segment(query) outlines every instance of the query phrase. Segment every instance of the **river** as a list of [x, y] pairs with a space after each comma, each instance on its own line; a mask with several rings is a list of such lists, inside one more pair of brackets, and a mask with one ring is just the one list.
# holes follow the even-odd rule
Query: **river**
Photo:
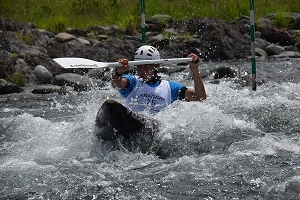
[[[0, 199], [300, 199], [300, 59], [280, 59], [282, 60], [257, 61], [257, 91], [252, 91], [251, 86], [244, 86], [242, 80], [235, 78], [220, 79], [218, 84], [213, 79], [210, 70], [222, 66], [229, 66], [240, 72], [240, 78], [246, 71], [251, 72], [251, 62], [218, 62], [202, 63], [200, 70], [208, 75], [204, 80], [207, 93], [207, 100], [202, 102], [176, 102], [155, 116], [163, 125], [156, 136], [153, 151], [144, 155], [137, 150], [132, 152], [125, 149], [115, 150], [108, 144], [98, 140], [93, 133], [95, 116], [105, 99], [112, 98], [124, 103], [120, 95], [108, 85], [104, 88], [64, 95], [34, 95], [28, 90], [20, 94], [0, 95]], [[167, 78], [179, 81], [188, 86], [193, 86], [187, 72], [178, 72]]]

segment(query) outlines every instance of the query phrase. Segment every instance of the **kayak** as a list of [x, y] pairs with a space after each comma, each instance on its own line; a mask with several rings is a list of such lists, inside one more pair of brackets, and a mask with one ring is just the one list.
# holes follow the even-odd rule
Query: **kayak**
[[120, 103], [112, 99], [107, 99], [102, 105], [97, 114], [95, 122], [95, 128], [94, 132], [98, 137], [99, 139], [108, 140], [113, 140], [120, 137], [129, 138], [135, 137], [138, 135], [144, 135], [151, 136], [153, 140], [154, 133], [158, 131], [159, 127], [159, 122], [156, 120], [147, 116], [138, 114], [131, 111]]

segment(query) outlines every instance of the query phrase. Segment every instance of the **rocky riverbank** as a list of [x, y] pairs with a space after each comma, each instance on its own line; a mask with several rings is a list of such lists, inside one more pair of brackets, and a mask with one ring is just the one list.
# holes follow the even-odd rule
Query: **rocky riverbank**
[[[141, 33], [134, 30], [123, 30], [116, 26], [95, 26], [82, 29], [69, 28], [64, 33], [53, 33], [46, 30], [38, 29], [35, 23], [25, 24], [8, 19], [0, 18], [0, 94], [5, 94], [24, 91], [24, 86], [35, 86], [32, 93], [66, 93], [70, 88], [78, 91], [87, 90], [94, 86], [103, 87], [110, 78], [111, 69], [86, 70], [64, 69], [52, 60], [53, 58], [64, 57], [77, 57], [90, 59], [103, 62], [114, 62], [122, 57], [132, 60], [135, 50], [142, 45]], [[203, 61], [246, 60], [250, 58], [250, 17], [243, 16], [232, 22], [228, 22], [213, 18], [196, 17], [190, 20], [182, 21], [174, 21], [171, 16], [163, 15], [156, 15], [147, 20], [147, 44], [158, 47], [162, 58], [185, 57], [191, 52], [195, 53], [201, 57]], [[267, 59], [277, 57], [300, 57], [300, 13], [286, 13], [290, 20], [289, 28], [275, 26], [274, 20], [276, 13], [256, 21], [256, 55], [262, 59]], [[163, 69], [167, 73], [171, 73], [167, 69]]]

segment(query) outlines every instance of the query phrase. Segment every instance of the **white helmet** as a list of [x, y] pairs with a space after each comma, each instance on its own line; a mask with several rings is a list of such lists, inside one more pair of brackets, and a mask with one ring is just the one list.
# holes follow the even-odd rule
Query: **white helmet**
[[134, 60], [155, 60], [160, 59], [160, 55], [158, 51], [155, 47], [147, 45], [143, 45], [145, 46], [141, 46], [136, 52], [134, 56]]

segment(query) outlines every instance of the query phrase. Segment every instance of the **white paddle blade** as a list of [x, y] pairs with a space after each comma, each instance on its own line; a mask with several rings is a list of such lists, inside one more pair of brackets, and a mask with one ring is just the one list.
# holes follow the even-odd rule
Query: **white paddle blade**
[[[58, 58], [52, 59], [64, 68], [68, 69], [71, 68], [101, 68], [109, 66], [104, 62], [99, 62], [83, 58], [70, 57], [66, 57], [64, 58]], [[121, 66], [120, 63], [119, 66]]]
[[[120, 63], [116, 62], [99, 62], [83, 58], [67, 57], [65, 58], [58, 58], [52, 59], [64, 68], [68, 69], [69, 68], [94, 68], [113, 67], [122, 66]], [[170, 59], [148, 60], [144, 60], [130, 61], [127, 63], [130, 65], [135, 65], [154, 64], [161, 63], [165, 64], [169, 64], [183, 62], [187, 62], [192, 61], [192, 58], [172, 58]]]

